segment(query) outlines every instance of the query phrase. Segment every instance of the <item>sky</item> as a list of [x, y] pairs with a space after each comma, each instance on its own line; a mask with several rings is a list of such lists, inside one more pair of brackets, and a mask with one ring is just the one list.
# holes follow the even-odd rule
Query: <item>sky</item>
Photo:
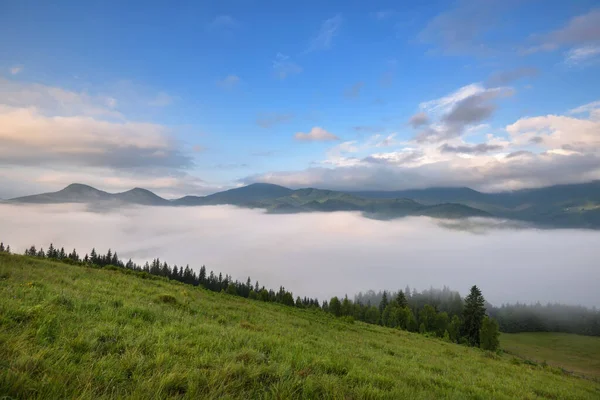
[[281, 1], [223, 0], [218, 2], [116, 1], [53, 1], [7, 0], [0, 2], [0, 199], [60, 189], [75, 181], [113, 192], [143, 187], [169, 198], [190, 194], [200, 195], [255, 182], [269, 182], [295, 188], [308, 186], [344, 190], [375, 189], [392, 190], [438, 186], [467, 186], [484, 191], [499, 191], [600, 179], [600, 7], [597, 1], [518, 0], [408, 1]]
[[282, 285], [296, 296], [324, 299], [347, 294], [351, 298], [360, 291], [404, 289], [407, 285], [418, 290], [447, 286], [466, 296], [474, 283], [481, 288], [486, 300], [497, 306], [506, 303], [561, 303], [600, 307], [597, 233], [584, 230], [553, 230], [519, 229], [494, 220], [446, 221], [420, 217], [381, 221], [365, 218], [358, 213], [343, 212], [278, 215], [266, 214], [261, 211], [225, 206], [213, 206], [182, 208], [162, 207], [120, 207], [97, 213], [83, 205], [41, 205], [31, 206], [0, 204], [0, 237], [6, 238], [13, 251], [21, 253], [32, 245], [46, 249], [52, 243], [70, 252], [74, 247], [82, 255], [94, 249], [104, 255], [110, 248], [125, 260], [131, 258], [140, 265], [157, 257], [171, 264], [188, 265], [198, 271], [201, 266], [245, 282], [248, 276], [269, 288], [277, 289]]

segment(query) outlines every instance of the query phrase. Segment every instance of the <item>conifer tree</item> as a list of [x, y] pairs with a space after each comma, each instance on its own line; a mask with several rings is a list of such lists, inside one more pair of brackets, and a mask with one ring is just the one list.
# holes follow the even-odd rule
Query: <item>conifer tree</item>
[[46, 253], [47, 258], [55, 258], [55, 250], [53, 244], [51, 243], [48, 249], [47, 254]]
[[403, 291], [399, 290], [396, 297], [396, 301], [399, 307], [402, 308], [407, 307], [408, 305], [408, 304], [405, 293]]
[[199, 283], [204, 286], [205, 286], [206, 282], [206, 268], [204, 265], [200, 268], [199, 277]]
[[381, 301], [379, 305], [379, 308], [380, 314], [383, 314], [383, 312], [388, 305], [389, 304], [386, 291], [383, 291], [383, 293]]
[[472, 346], [478, 347], [480, 344], [480, 331], [483, 320], [485, 316], [485, 300], [479, 288], [475, 284], [471, 289], [469, 294], [465, 299], [463, 314], [463, 334], [466, 338], [468, 343]]

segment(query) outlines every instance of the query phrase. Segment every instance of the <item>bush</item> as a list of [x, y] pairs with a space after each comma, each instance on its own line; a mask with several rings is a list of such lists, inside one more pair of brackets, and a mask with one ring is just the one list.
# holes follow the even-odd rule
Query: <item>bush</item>
[[480, 333], [480, 348], [484, 350], [494, 351], [498, 349], [499, 345], [499, 330], [498, 323], [494, 320], [486, 316], [482, 322]]
[[170, 304], [177, 304], [177, 300], [174, 296], [166, 294], [163, 294], [158, 296], [158, 300], [163, 303]]

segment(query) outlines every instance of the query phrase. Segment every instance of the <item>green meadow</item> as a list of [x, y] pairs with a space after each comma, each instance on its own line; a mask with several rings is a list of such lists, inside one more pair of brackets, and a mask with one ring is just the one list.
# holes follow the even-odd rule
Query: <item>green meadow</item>
[[[600, 399], [600, 383], [567, 373], [547, 357], [547, 365], [525, 360], [512, 354], [487, 352], [404, 331], [340, 319], [319, 310], [304, 309], [250, 300], [158, 278], [145, 279], [125, 271], [74, 266], [22, 256], [0, 254], [0, 399], [200, 398], [213, 399], [429, 399], [438, 398], [461, 399]], [[502, 335], [501, 344], [527, 358], [534, 358], [514, 348], [512, 336]]]
[[500, 340], [502, 348], [508, 352], [515, 354], [523, 358], [540, 363], [544, 363], [570, 371], [600, 381], [600, 337], [593, 337], [562, 333], [529, 332], [513, 334], [502, 334]]

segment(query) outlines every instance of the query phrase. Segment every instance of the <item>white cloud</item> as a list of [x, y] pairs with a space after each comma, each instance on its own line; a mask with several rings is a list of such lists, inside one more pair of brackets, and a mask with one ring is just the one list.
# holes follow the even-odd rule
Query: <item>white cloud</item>
[[[514, 90], [509, 87], [484, 88], [481, 84], [475, 83], [463, 87], [456, 91], [441, 98], [421, 103], [420, 108], [430, 114], [437, 117], [437, 120], [424, 127], [414, 138], [419, 142], [438, 142], [461, 136], [478, 126], [483, 126], [482, 122], [492, 117], [497, 107], [495, 101], [500, 98], [514, 95]], [[425, 124], [429, 117], [426, 113], [422, 112], [413, 116], [409, 122], [416, 128]]]
[[9, 70], [12, 75], [16, 75], [23, 71], [23, 68], [25, 68], [21, 65], [16, 65], [12, 67], [11, 66], [10, 70]]
[[600, 101], [596, 101], [589, 103], [576, 108], [569, 111], [569, 114], [588, 114], [590, 119], [596, 121], [600, 121]]
[[484, 92], [486, 90], [480, 83], [474, 83], [464, 86], [452, 93], [443, 97], [436, 99], [420, 103], [419, 108], [424, 111], [431, 114], [439, 114], [446, 113], [457, 103], [471, 96]]
[[50, 117], [42, 115], [33, 108], [17, 108], [0, 106], [0, 140], [3, 144], [0, 148], [0, 163], [11, 165], [57, 165], [110, 167], [117, 168], [152, 167], [183, 168], [191, 165], [191, 160], [180, 151], [170, 138], [168, 129], [160, 125], [145, 123], [103, 121], [84, 116]]
[[[186, 172], [193, 167], [192, 157], [173, 137], [171, 130], [167, 127], [159, 124], [128, 121], [116, 108], [121, 106], [122, 101], [110, 95], [93, 95], [86, 92], [75, 92], [56, 87], [0, 79], [0, 174], [1, 196], [29, 194], [41, 188], [56, 190], [74, 181], [89, 183], [111, 182], [111, 186], [117, 186], [114, 179], [119, 179], [135, 186], [147, 186], [167, 188], [190, 188], [198, 186], [189, 183], [197, 180]], [[155, 99], [155, 107], [166, 105], [172, 98], [161, 91]], [[136, 96], [123, 96], [126, 103]]]
[[174, 99], [173, 97], [164, 92], [159, 92], [154, 98], [150, 100], [148, 104], [151, 106], [156, 107], [165, 107], [173, 103]]
[[282, 80], [292, 75], [298, 74], [303, 71], [302, 67], [292, 61], [290, 57], [281, 53], [277, 53], [276, 57], [272, 64], [273, 69], [274, 73], [277, 78]]
[[[395, 141], [393, 136], [374, 135], [362, 142], [356, 141], [344, 142], [330, 149], [325, 160], [319, 164], [326, 167], [311, 168], [301, 171], [281, 171], [250, 177], [247, 181], [263, 181], [295, 187], [308, 186], [346, 190], [424, 188], [434, 186], [467, 186], [482, 190], [503, 190], [545, 186], [562, 183], [583, 182], [600, 178], [600, 102], [593, 102], [571, 110], [570, 115], [584, 115], [579, 118], [567, 115], [551, 115], [523, 118], [507, 126], [498, 136], [487, 134], [484, 141], [467, 142], [461, 137], [447, 138], [438, 143]], [[381, 144], [391, 144], [391, 151], [382, 152], [376, 147]], [[445, 101], [433, 105], [447, 107], [450, 102]]]
[[224, 78], [220, 80], [217, 82], [218, 86], [219, 86], [226, 89], [230, 89], [238, 85], [240, 81], [240, 78], [236, 75], [229, 75]]
[[532, 142], [532, 138], [541, 138], [538, 145], [549, 150], [556, 149], [576, 149], [583, 153], [592, 150], [600, 150], [600, 121], [591, 120], [558, 115], [548, 115], [528, 118], [523, 118], [506, 127], [507, 132], [511, 135], [511, 140], [513, 145], [526, 145]]
[[596, 54], [594, 50], [600, 42], [600, 9], [592, 9], [588, 13], [579, 15], [572, 18], [561, 28], [545, 34], [539, 35], [534, 35], [532, 38], [540, 44], [530, 46], [521, 50], [521, 53], [526, 55], [541, 52], [547, 52], [554, 51], [565, 46], [573, 46], [566, 54], [566, 62], [570, 64], [576, 64]]
[[311, 52], [311, 51], [326, 50], [331, 47], [333, 42], [333, 38], [337, 35], [340, 28], [342, 24], [342, 18], [340, 14], [326, 20], [322, 23], [321, 27], [317, 36], [313, 38], [309, 47], [308, 51]]
[[589, 61], [599, 55], [600, 55], [600, 45], [589, 45], [585, 46], [574, 48], [568, 51], [565, 58], [565, 62], [570, 65], [578, 65], [585, 62]]
[[340, 139], [337, 136], [331, 133], [320, 127], [314, 127], [307, 133], [299, 132], [294, 135], [295, 139], [299, 141], [308, 141], [306, 142], [315, 141], [335, 141]]
[[35, 107], [36, 109], [51, 115], [83, 115], [87, 116], [122, 119], [123, 115], [119, 112], [113, 109], [117, 105], [117, 100], [109, 96], [97, 95], [91, 95], [85, 92], [75, 92], [56, 87], [48, 86], [42, 84], [11, 81], [0, 77], [0, 104], [16, 107]]

